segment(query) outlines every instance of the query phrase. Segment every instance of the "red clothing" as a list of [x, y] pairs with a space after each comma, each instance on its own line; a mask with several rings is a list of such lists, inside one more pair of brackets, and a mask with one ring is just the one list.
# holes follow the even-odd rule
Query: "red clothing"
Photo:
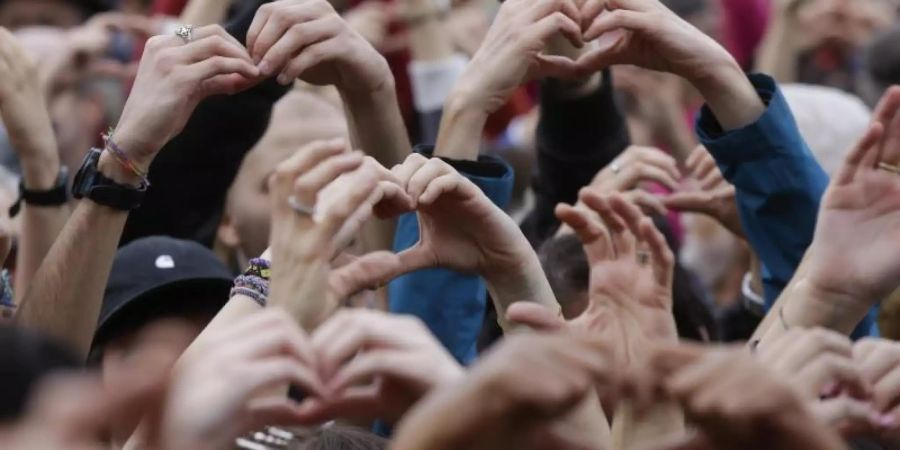
[[749, 69], [756, 51], [765, 33], [770, 13], [770, 0], [721, 0], [725, 25], [725, 37], [727, 46], [732, 54], [742, 67]]

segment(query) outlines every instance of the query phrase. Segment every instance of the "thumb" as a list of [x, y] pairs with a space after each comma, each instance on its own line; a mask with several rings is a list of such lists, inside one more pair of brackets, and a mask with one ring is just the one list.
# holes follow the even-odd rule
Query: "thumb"
[[506, 319], [513, 324], [521, 326], [526, 326], [539, 331], [557, 331], [563, 328], [566, 322], [561, 316], [541, 305], [529, 302], [517, 302], [510, 305], [506, 313]]
[[364, 255], [341, 267], [332, 270], [329, 276], [329, 282], [332, 292], [341, 300], [367, 289], [375, 289], [383, 286], [392, 280], [402, 275], [428, 266], [425, 253], [421, 246], [417, 245], [398, 254], [387, 251], [378, 251]]

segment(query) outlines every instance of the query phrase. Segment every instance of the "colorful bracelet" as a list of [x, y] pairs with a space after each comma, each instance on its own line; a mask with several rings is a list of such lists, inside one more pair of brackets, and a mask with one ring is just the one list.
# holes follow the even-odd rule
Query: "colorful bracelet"
[[269, 281], [254, 275], [240, 275], [235, 280], [230, 296], [239, 295], [244, 295], [249, 297], [265, 308], [269, 292]]
[[104, 142], [104, 150], [108, 151], [122, 166], [131, 172], [136, 176], [140, 178], [143, 184], [149, 187], [150, 183], [148, 179], [148, 172], [140, 169], [112, 139], [111, 137], [115, 129], [110, 128], [107, 133], [103, 134], [102, 138]]
[[254, 258], [249, 261], [249, 265], [247, 269], [244, 273], [244, 275], [255, 276], [261, 278], [266, 281], [269, 281], [271, 277], [271, 263], [267, 260], [260, 258]]

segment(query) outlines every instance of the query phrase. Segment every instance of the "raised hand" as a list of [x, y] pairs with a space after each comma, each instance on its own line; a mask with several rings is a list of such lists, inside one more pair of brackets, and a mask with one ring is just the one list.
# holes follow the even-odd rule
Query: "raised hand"
[[816, 401], [824, 397], [832, 397], [845, 390], [863, 400], [867, 395], [868, 387], [853, 359], [852, 342], [844, 335], [820, 328], [812, 329], [793, 328], [777, 339], [757, 348], [760, 361], [794, 387], [796, 391], [809, 401]]
[[272, 205], [272, 223], [270, 244], [272, 251], [272, 272], [270, 304], [284, 306], [307, 329], [312, 329], [337, 309], [344, 296], [354, 292], [350, 288], [337, 295], [330, 285], [331, 260], [372, 214], [375, 204], [395, 201], [407, 208], [411, 207], [408, 198], [392, 174], [358, 152], [348, 152], [347, 145], [341, 138], [333, 141], [317, 142], [307, 145], [277, 167], [269, 182]]
[[[549, 440], [548, 430], [552, 424], [570, 413], [599, 386], [607, 385], [616, 377], [615, 366], [606, 355], [601, 339], [563, 334], [519, 334], [507, 337], [490, 353], [479, 361], [462, 382], [434, 391], [407, 414], [394, 435], [394, 447], [411, 450], [490, 449], [522, 449], [539, 448]], [[492, 405], [488, 407], [472, 408], [472, 405]]]
[[842, 311], [840, 330], [849, 332], [868, 310], [871, 305], [885, 297], [895, 288], [900, 277], [900, 260], [897, 256], [900, 242], [900, 122], [900, 88], [894, 87], [887, 92], [876, 110], [873, 124], [859, 143], [849, 154], [843, 166], [832, 180], [822, 200], [814, 239], [799, 271], [798, 284], [805, 289], [808, 298], [815, 303], [821, 303], [832, 311]]
[[393, 80], [386, 61], [365, 39], [345, 22], [327, 0], [281, 0], [260, 6], [247, 35], [247, 47], [263, 76], [277, 76], [280, 83], [287, 84], [298, 78], [316, 85], [334, 85], [343, 92], [374, 91]]
[[[652, 221], [641, 213], [638, 207], [626, 201], [618, 193], [605, 197], [590, 189], [583, 189], [579, 200], [599, 216], [600, 222], [596, 217], [581, 209], [562, 204], [557, 207], [557, 216], [573, 230], [583, 243], [591, 269], [589, 294], [590, 304], [585, 316], [604, 317], [608, 325], [622, 330], [631, 329], [636, 331], [636, 335], [649, 339], [674, 339], [677, 335], [672, 314], [672, 286], [674, 257], [665, 240]], [[623, 332], [613, 333], [620, 336], [630, 334]]]
[[231, 94], [250, 86], [257, 81], [259, 73], [243, 46], [218, 25], [211, 25], [193, 30], [193, 41], [188, 43], [176, 35], [152, 37], [147, 43], [133, 88], [124, 109], [113, 139], [141, 169], [146, 169], [162, 146], [182, 129], [197, 105], [205, 97], [216, 94]]
[[859, 368], [865, 381], [871, 386], [872, 404], [877, 421], [876, 428], [881, 435], [883, 439], [894, 445], [900, 444], [900, 343], [884, 339], [868, 338], [858, 341], [853, 348], [853, 361]]
[[841, 438], [810, 414], [798, 393], [743, 348], [713, 348], [690, 345], [656, 347], [650, 354], [647, 367], [641, 373], [629, 374], [630, 388], [623, 390], [637, 401], [650, 404], [661, 400], [660, 396], [676, 400], [684, 409], [686, 416], [696, 427], [697, 432], [674, 445], [661, 447], [667, 449], [721, 449], [748, 450], [762, 447], [773, 450], [804, 449], [826, 450], [847, 448]]
[[283, 393], [260, 397], [258, 393], [287, 384], [295, 385], [311, 395], [324, 396], [324, 388], [315, 368], [316, 358], [308, 338], [289, 314], [275, 307], [257, 313], [209, 338], [201, 352], [194, 352], [192, 358], [180, 360], [174, 374], [161, 429], [165, 448], [178, 449], [201, 448], [226, 448], [237, 437], [262, 426], [295, 423], [300, 416], [299, 406]]
[[545, 0], [536, 2], [527, 0], [510, 0], [503, 3], [492, 25], [466, 70], [458, 82], [453, 100], [468, 105], [473, 105], [486, 113], [494, 112], [504, 104], [512, 91], [524, 82], [533, 77], [548, 76], [563, 77], [575, 75], [572, 66], [566, 57], [542, 55], [543, 51], [552, 37], [561, 33], [569, 42], [577, 47], [582, 47], [581, 13], [574, 0]]
[[700, 213], [705, 214], [715, 219], [735, 235], [743, 237], [744, 233], [737, 206], [735, 188], [724, 179], [713, 158], [704, 147], [699, 146], [691, 153], [686, 162], [688, 174], [683, 183], [671, 194], [663, 198], [662, 202], [669, 208], [682, 211]]
[[0, 116], [9, 136], [13, 148], [21, 162], [26, 187], [33, 190], [47, 190], [55, 185], [59, 171], [59, 156], [52, 125], [36, 64], [25, 51], [12, 33], [5, 29], [0, 29]]
[[420, 320], [411, 316], [398, 316], [376, 311], [356, 309], [343, 309], [316, 330], [312, 338], [320, 375], [327, 381], [328, 398], [310, 400], [304, 407], [305, 420], [320, 422], [334, 418], [369, 420], [381, 419], [395, 422], [415, 403], [430, 391], [452, 383], [463, 377], [463, 369], [441, 345]]

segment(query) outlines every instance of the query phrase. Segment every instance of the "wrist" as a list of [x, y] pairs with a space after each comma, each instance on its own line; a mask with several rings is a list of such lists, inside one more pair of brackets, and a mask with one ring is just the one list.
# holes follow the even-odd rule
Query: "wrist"
[[[131, 132], [126, 128], [121, 131], [117, 128], [110, 136], [110, 138], [133, 164], [137, 169], [143, 173], [147, 173], [152, 162], [162, 145], [136, 138], [137, 134]], [[108, 151], [104, 151], [104, 156], [107, 156]]]
[[106, 177], [119, 184], [133, 186], [140, 186], [142, 182], [141, 178], [123, 165], [107, 151], [104, 151], [100, 157], [98, 164], [98, 171]]
[[36, 191], [44, 191], [52, 189], [56, 186], [59, 175], [61, 164], [57, 155], [48, 155], [39, 157], [31, 156], [21, 158], [22, 180], [25, 189]]
[[469, 92], [454, 89], [445, 103], [435, 149], [434, 155], [444, 157], [461, 160], [477, 160], [480, 149], [482, 132], [489, 114], [486, 107], [476, 96]]
[[819, 326], [847, 333], [851, 332], [868, 312], [870, 306], [859, 301], [856, 296], [822, 286], [807, 276], [798, 280], [786, 289], [789, 301], [784, 305], [781, 314], [787, 326], [814, 327]]
[[701, 75], [689, 78], [690, 82], [700, 93], [724, 130], [728, 131], [740, 128], [755, 122], [765, 112], [765, 105], [760, 98], [755, 88], [735, 60], [729, 56], [718, 63], [710, 63], [707, 69]]

